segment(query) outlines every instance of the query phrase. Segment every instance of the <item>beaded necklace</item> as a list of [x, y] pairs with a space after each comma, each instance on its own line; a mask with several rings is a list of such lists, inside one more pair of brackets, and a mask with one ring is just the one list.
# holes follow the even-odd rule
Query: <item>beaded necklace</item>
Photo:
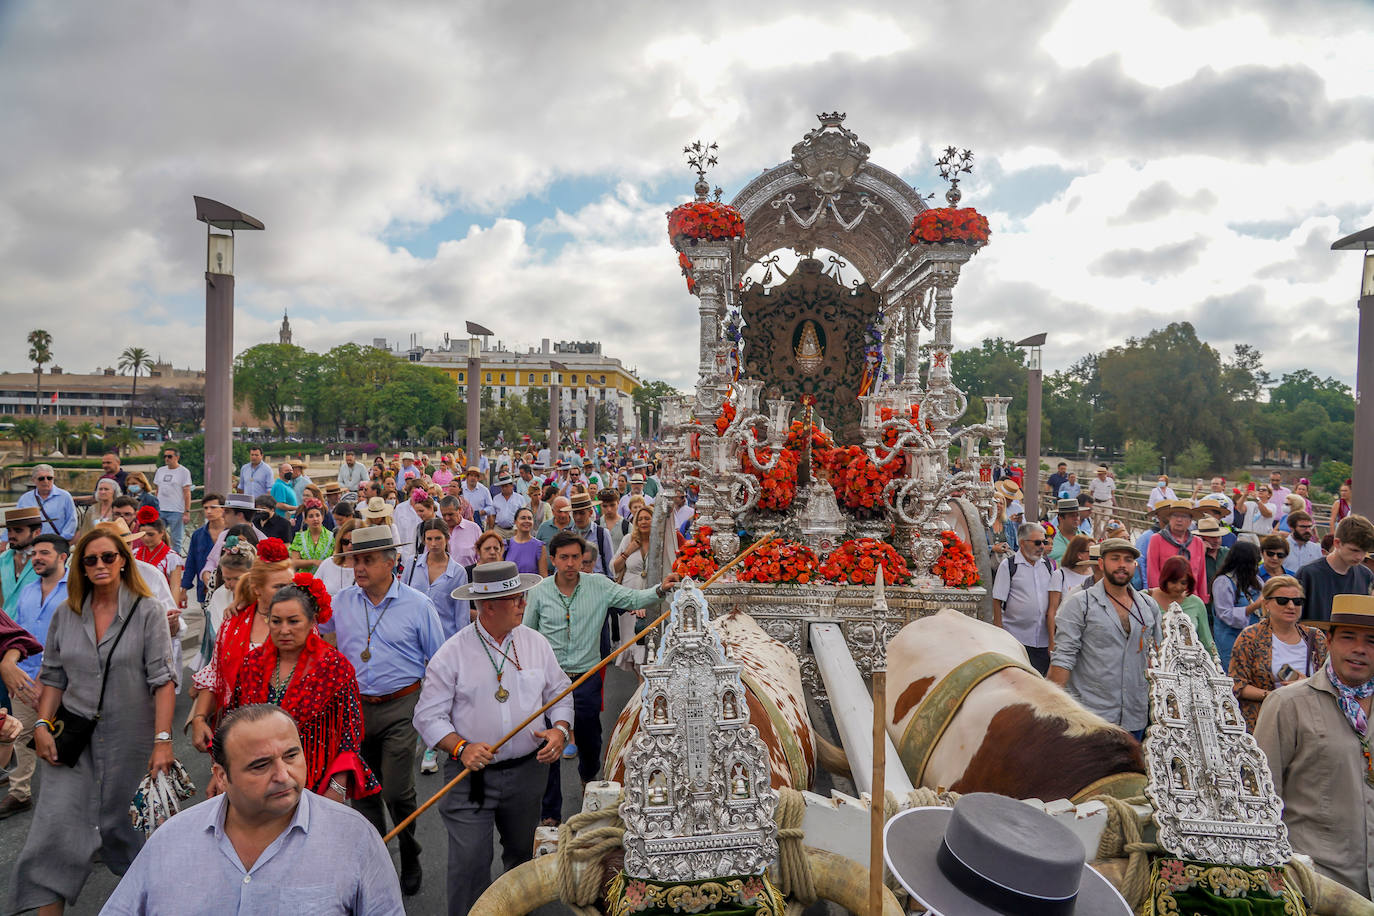
[[[486, 656], [493, 667], [499, 687], [494, 693], [495, 699], [502, 704], [509, 699], [510, 693], [502, 684], [503, 670], [507, 662], [513, 663], [518, 671], [523, 670], [518, 657], [518, 648], [514, 639], [511, 639], [510, 650], [514, 652], [514, 658], [507, 654], [507, 650], [490, 643], [479, 625], [477, 631]], [[498, 665], [491, 651], [492, 647], [496, 649], [502, 660]]]

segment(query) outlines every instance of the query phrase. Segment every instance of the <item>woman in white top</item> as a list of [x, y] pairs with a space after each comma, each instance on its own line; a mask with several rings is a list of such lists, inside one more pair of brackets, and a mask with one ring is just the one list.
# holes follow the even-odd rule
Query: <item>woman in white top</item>
[[330, 557], [322, 561], [313, 574], [322, 581], [331, 597], [335, 597], [344, 589], [354, 584], [354, 574], [350, 565], [351, 561], [344, 558], [343, 553], [351, 548], [353, 531], [362, 525], [357, 519], [349, 519], [339, 524], [335, 533], [334, 552]]
[[1254, 494], [1246, 495], [1244, 520], [1241, 526], [1241, 531], [1253, 535], [1256, 542], [1265, 535], [1273, 532], [1280, 518], [1280, 514], [1272, 503], [1272, 488], [1267, 484], [1260, 484]]
[[1093, 540], [1083, 535], [1076, 535], [1068, 542], [1060, 565], [1051, 573], [1048, 594], [1047, 624], [1050, 635], [1050, 649], [1054, 647], [1054, 636], [1055, 616], [1059, 607], [1070, 594], [1086, 584], [1092, 584], [1092, 573], [1089, 552]]
[[[644, 589], [649, 587], [649, 562], [648, 557], [652, 524], [652, 508], [641, 506], [633, 512], [633, 524], [629, 532], [623, 536], [612, 562], [612, 568], [618, 582], [630, 589]], [[622, 609], [619, 623], [622, 644], [634, 636], [636, 619], [645, 618], [645, 609]], [[645, 650], [641, 642], [617, 658], [617, 664], [626, 669], [638, 672], [639, 666], [643, 664]]]
[[122, 495], [122, 490], [113, 478], [102, 478], [96, 485], [93, 504], [88, 508], [81, 528], [82, 534], [100, 524], [113, 521], [114, 517], [112, 504], [114, 499]]
[[1152, 513], [1156, 504], [1162, 501], [1168, 500], [1172, 501], [1178, 499], [1175, 493], [1169, 485], [1169, 479], [1167, 475], [1159, 475], [1157, 486], [1152, 489], [1147, 500], [1147, 509]]

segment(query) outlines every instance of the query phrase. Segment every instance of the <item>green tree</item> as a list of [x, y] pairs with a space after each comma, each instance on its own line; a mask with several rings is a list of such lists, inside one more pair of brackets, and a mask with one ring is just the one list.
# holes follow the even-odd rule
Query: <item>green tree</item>
[[81, 450], [81, 457], [84, 459], [88, 457], [88, 451], [91, 440], [100, 433], [96, 426], [87, 420], [78, 425], [73, 432], [79, 443]]
[[[1027, 418], [1028, 379], [1025, 364], [1025, 352], [1011, 341], [1000, 338], [985, 338], [979, 347], [956, 351], [951, 358], [951, 375], [954, 383], [968, 395], [969, 402], [963, 423], [982, 423], [986, 415], [986, 408], [982, 399], [984, 395], [1012, 396], [1008, 411], [1008, 447], [1020, 454], [1024, 449]], [[1049, 431], [1052, 426], [1050, 414], [1042, 409], [1042, 442], [1050, 441]]]
[[1349, 463], [1337, 460], [1328, 460], [1322, 462], [1312, 475], [1312, 480], [1314, 485], [1330, 494], [1338, 494], [1339, 488], [1343, 482], [1351, 477], [1352, 469]]
[[1198, 478], [1208, 475], [1213, 469], [1213, 461], [1211, 453], [1205, 444], [1198, 442], [1193, 442], [1178, 455], [1174, 461], [1174, 466], [1178, 475], [1183, 478]]
[[46, 435], [46, 426], [36, 417], [21, 419], [15, 422], [13, 433], [23, 446], [24, 454], [24, 460], [29, 460], [33, 458], [35, 444], [41, 441]]
[[1349, 386], [1333, 378], [1322, 379], [1308, 369], [1301, 369], [1284, 375], [1270, 391], [1270, 403], [1282, 408], [1295, 409], [1301, 404], [1311, 402], [1321, 406], [1330, 420], [1337, 422], [1349, 421], [1353, 423], [1355, 406], [1353, 395]]
[[28, 333], [27, 340], [29, 345], [28, 358], [35, 366], [35, 418], [41, 414], [41, 398], [40, 385], [42, 366], [52, 361], [53, 357], [51, 352], [52, 336], [48, 331], [41, 329], [35, 329]]
[[55, 442], [55, 449], [65, 454], [69, 451], [69, 440], [71, 436], [72, 428], [71, 423], [65, 420], [59, 419], [52, 424], [51, 432]]
[[1042, 435], [1042, 442], [1047, 445], [1049, 451], [1065, 453], [1077, 450], [1079, 441], [1088, 442], [1093, 440], [1093, 406], [1085, 391], [1087, 387], [1082, 379], [1068, 372], [1055, 372], [1044, 379], [1042, 404], [1044, 430], [1052, 432], [1052, 435]]
[[105, 442], [108, 446], [117, 450], [122, 454], [127, 454], [139, 441], [137, 433], [130, 427], [124, 425], [108, 432], [105, 438]]
[[286, 437], [286, 411], [297, 404], [300, 394], [300, 377], [305, 361], [306, 351], [294, 344], [266, 343], [249, 348], [238, 355], [234, 368], [234, 395], [236, 404], [247, 403], [251, 411], [257, 416], [268, 420], [275, 428], [279, 437]]
[[1126, 446], [1121, 466], [1123, 472], [1130, 475], [1147, 475], [1158, 472], [1160, 453], [1154, 442], [1147, 440], [1134, 440]]
[[428, 428], [424, 434], [424, 439], [428, 445], [438, 445], [446, 441], [448, 437], [448, 433], [443, 427], [435, 425]]
[[678, 394], [677, 390], [666, 382], [659, 380], [654, 380], [644, 384], [632, 392], [632, 398], [639, 412], [640, 418], [640, 434], [646, 437], [650, 435], [655, 427], [659, 413], [658, 398]]
[[146, 371], [151, 371], [154, 364], [151, 356], [145, 348], [133, 346], [127, 348], [120, 354], [117, 365], [121, 373], [128, 372], [132, 374], [133, 382], [127, 414], [127, 425], [132, 428], [134, 424], [134, 411], [137, 400], [137, 384], [140, 373]]

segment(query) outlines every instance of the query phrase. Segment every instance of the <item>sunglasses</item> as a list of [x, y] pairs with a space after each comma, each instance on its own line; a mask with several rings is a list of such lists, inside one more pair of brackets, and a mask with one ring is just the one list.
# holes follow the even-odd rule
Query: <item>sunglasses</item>
[[1044, 545], [1048, 543], [1048, 539], [1041, 539], [1037, 540], [1031, 540], [1027, 542], [1031, 544], [1039, 546]]
[[1301, 597], [1274, 596], [1272, 600], [1281, 607], [1286, 607], [1291, 604], [1297, 608], [1301, 608], [1305, 606], [1305, 598]]
[[351, 539], [340, 539], [339, 544], [343, 547], [349, 547], [352, 543]]
[[1266, 557], [1279, 558], [1281, 559], [1286, 557], [1288, 553], [1284, 552], [1268, 550], [1264, 551]]
[[110, 551], [97, 554], [85, 555], [82, 560], [83, 565], [88, 568], [93, 568], [99, 564], [109, 566], [113, 566], [120, 556], [117, 552]]
[[34, 477], [35, 480], [40, 481], [50, 481], [56, 479], [51, 475], [44, 476], [38, 476]]
[[171, 459], [177, 457], [174, 453], [168, 453], [163, 455], [164, 459]]

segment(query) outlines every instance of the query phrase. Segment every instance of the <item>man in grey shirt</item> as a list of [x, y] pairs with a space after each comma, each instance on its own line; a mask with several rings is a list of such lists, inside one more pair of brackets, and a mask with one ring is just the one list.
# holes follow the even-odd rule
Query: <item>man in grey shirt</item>
[[214, 770], [225, 793], [177, 814], [155, 830], [102, 910], [102, 914], [156, 914], [188, 911], [189, 899], [186, 884], [168, 877], [194, 875], [194, 911], [233, 914], [332, 912], [359, 914], [404, 914], [397, 874], [376, 830], [358, 812], [308, 791], [306, 761], [294, 721], [276, 705], [258, 704], [237, 709], [222, 722], [213, 742]]
[[344, 455], [344, 461], [338, 469], [337, 478], [339, 485], [346, 491], [356, 495], [360, 486], [367, 478], [367, 471], [361, 464], [356, 461], [356, 452], [349, 448]]
[[1060, 607], [1055, 618], [1054, 643], [1048, 679], [1060, 686], [1092, 712], [1142, 738], [1148, 719], [1148, 690], [1145, 675], [1150, 649], [1162, 639], [1160, 608], [1150, 596], [1132, 589], [1129, 584], [1135, 573], [1139, 552], [1127, 539], [1109, 538], [1100, 545], [1102, 580], [1069, 596]]

